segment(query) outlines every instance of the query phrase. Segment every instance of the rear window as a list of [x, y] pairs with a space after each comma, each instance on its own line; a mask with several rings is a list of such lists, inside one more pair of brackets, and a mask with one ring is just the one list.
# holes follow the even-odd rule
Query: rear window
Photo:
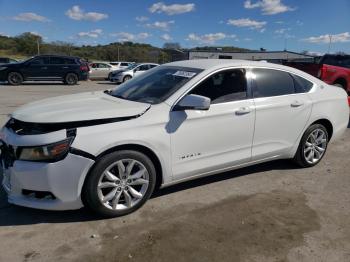
[[350, 56], [342, 55], [337, 55], [331, 56], [333, 55], [328, 55], [324, 57], [322, 61], [323, 64], [327, 64], [330, 65], [343, 67], [350, 68]]

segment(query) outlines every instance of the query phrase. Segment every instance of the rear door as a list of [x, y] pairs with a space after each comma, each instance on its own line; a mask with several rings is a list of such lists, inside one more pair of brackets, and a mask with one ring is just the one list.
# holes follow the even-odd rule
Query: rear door
[[70, 68], [69, 67], [65, 65], [65, 59], [62, 57], [56, 57], [52, 56], [54, 57], [50, 57], [50, 64], [48, 68], [48, 74], [50, 78], [56, 79], [60, 79], [64, 77], [65, 75], [65, 71]]
[[[312, 102], [307, 93], [308, 90], [298, 90], [296, 81], [293, 76], [287, 72], [273, 69], [254, 68], [251, 73], [253, 81], [253, 94], [256, 111], [256, 116], [255, 129], [252, 152], [252, 159], [257, 160], [287, 154], [294, 146], [305, 127], [311, 113], [312, 106]], [[312, 82], [308, 89], [312, 88]]]

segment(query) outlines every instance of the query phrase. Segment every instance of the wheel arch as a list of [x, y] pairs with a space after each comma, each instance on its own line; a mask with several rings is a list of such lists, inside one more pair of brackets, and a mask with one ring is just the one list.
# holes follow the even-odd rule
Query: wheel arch
[[323, 125], [326, 129], [328, 133], [328, 139], [329, 141], [332, 137], [334, 128], [333, 129], [333, 125], [330, 120], [329, 120], [325, 118], [321, 118], [321, 119], [314, 121], [310, 126], [315, 124], [319, 124]]
[[347, 81], [345, 77], [338, 77], [334, 82], [334, 84], [341, 84], [346, 91], [348, 87], [347, 85], [348, 85]]
[[121, 144], [123, 145], [118, 145], [110, 148], [102, 152], [98, 155], [97, 155], [95, 159], [95, 163], [91, 166], [84, 179], [82, 188], [81, 189], [83, 190], [86, 180], [92, 170], [98, 161], [100, 159], [107, 154], [123, 150], [131, 150], [140, 152], [144, 154], [148, 157], [149, 157], [153, 164], [154, 164], [156, 171], [156, 185], [155, 189], [158, 189], [163, 183], [163, 172], [162, 165], [160, 159], [156, 153], [153, 150], [146, 146], [138, 144]]

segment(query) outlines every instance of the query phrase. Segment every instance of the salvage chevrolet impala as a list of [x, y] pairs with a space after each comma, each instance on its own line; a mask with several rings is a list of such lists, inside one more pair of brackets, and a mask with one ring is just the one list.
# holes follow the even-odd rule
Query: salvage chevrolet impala
[[149, 198], [155, 189], [202, 176], [217, 174], [221, 172], [276, 159], [293, 159], [300, 167], [311, 167], [319, 163], [325, 154], [329, 142], [338, 138], [347, 129], [349, 114], [346, 92], [341, 88], [329, 85], [312, 76], [292, 68], [268, 63], [233, 60], [191, 60], [171, 63], [157, 67], [113, 89], [102, 92], [91, 92], [47, 99], [26, 105], [15, 111], [1, 131], [1, 154], [3, 174], [3, 186], [7, 192], [9, 202], [18, 205], [42, 209], [58, 210], [77, 209], [85, 206], [102, 215], [111, 217], [128, 214], [140, 208]]

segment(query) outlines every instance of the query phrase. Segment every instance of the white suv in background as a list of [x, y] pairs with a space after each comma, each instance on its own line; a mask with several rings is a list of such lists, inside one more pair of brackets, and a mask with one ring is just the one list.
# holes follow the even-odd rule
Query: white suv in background
[[115, 71], [110, 74], [109, 80], [113, 82], [120, 83], [130, 80], [130, 79], [143, 73], [150, 69], [151, 69], [160, 65], [159, 64], [151, 63], [143, 63], [139, 64], [133, 64], [131, 65], [127, 68], [123, 70], [119, 70]]

